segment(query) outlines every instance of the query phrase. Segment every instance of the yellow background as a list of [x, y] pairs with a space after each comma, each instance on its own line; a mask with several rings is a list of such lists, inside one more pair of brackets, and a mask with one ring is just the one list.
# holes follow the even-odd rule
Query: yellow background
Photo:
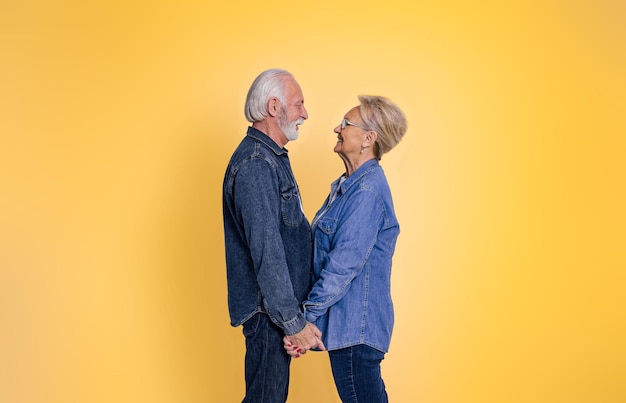
[[[221, 212], [221, 180], [229, 155], [247, 130], [242, 108], [248, 87], [259, 71], [276, 66], [292, 71], [303, 88], [309, 115], [298, 140], [288, 146], [310, 219], [344, 166], [333, 152], [333, 129], [361, 93], [387, 95], [405, 110], [410, 128], [406, 138], [382, 160], [391, 185], [402, 229], [395, 257], [392, 282], [397, 318], [391, 349], [382, 367], [392, 402], [468, 403], [505, 402], [626, 402], [625, 257], [626, 3], [606, 0], [514, 2], [327, 1], [303, 2], [263, 1], [1, 1], [0, 8], [0, 402], [7, 403], [236, 402], [243, 397], [243, 335], [228, 323]], [[293, 363], [290, 403], [338, 402], [325, 353], [309, 354]]]

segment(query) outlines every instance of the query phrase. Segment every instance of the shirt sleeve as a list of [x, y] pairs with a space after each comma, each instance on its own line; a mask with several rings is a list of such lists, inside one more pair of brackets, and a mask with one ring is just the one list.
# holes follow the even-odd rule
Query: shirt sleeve
[[285, 250], [280, 231], [281, 209], [280, 194], [275, 170], [267, 161], [253, 158], [241, 166], [234, 183], [234, 195], [238, 218], [243, 222], [245, 237], [248, 243], [260, 293], [263, 299], [263, 304], [271, 319], [289, 335], [296, 333], [303, 329], [307, 324], [294, 293], [285, 255]]
[[[326, 259], [317, 279], [304, 304], [306, 319], [312, 322], [326, 313], [329, 308], [340, 300], [347, 292], [353, 280], [363, 269], [376, 242], [384, 217], [384, 209], [375, 192], [367, 189], [362, 189], [352, 195], [345, 203], [337, 224], [337, 228]], [[319, 224], [323, 225], [323, 219]]]

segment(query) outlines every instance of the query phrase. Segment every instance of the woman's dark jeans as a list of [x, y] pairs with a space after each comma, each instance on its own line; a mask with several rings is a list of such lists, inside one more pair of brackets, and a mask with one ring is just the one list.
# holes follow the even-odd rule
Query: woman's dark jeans
[[266, 314], [258, 313], [243, 323], [243, 333], [246, 339], [245, 371], [246, 395], [242, 403], [285, 403], [287, 398], [289, 382], [289, 367], [291, 358], [283, 348], [283, 331], [272, 322]]
[[340, 397], [343, 403], [384, 403], [388, 402], [388, 398], [383, 380], [381, 376], [380, 364], [384, 357], [384, 353], [368, 346], [362, 344], [329, 352], [331, 366], [336, 386]]

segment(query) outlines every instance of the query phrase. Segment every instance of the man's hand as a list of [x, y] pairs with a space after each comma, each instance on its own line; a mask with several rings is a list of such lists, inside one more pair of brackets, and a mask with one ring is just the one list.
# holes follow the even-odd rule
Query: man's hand
[[301, 331], [293, 335], [283, 337], [284, 347], [288, 354], [294, 358], [297, 358], [306, 353], [310, 348], [317, 348], [320, 350], [327, 350], [321, 340], [321, 331], [313, 324], [307, 321], [305, 328]]

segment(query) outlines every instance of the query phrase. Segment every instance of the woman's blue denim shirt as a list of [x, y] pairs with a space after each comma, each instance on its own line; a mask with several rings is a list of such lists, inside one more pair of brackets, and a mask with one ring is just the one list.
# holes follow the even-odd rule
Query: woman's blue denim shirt
[[394, 321], [394, 313], [390, 290], [390, 281], [392, 258], [400, 228], [395, 215], [390, 189], [382, 168], [376, 159], [367, 162], [341, 183], [339, 179], [331, 184], [331, 193], [313, 220], [314, 256], [314, 270], [313, 287], [304, 303], [306, 319], [317, 325], [323, 334], [323, 342], [329, 351], [360, 344], [364, 344], [384, 352], [388, 352]]
[[223, 184], [223, 211], [228, 291], [228, 302], [231, 325], [238, 326], [258, 312], [264, 312], [289, 335], [299, 332], [307, 324], [300, 306], [310, 289], [312, 256], [312, 241], [310, 225], [303, 212], [298, 187], [291, 168], [287, 149], [281, 148], [265, 134], [249, 126], [247, 134], [233, 154], [226, 171]]

